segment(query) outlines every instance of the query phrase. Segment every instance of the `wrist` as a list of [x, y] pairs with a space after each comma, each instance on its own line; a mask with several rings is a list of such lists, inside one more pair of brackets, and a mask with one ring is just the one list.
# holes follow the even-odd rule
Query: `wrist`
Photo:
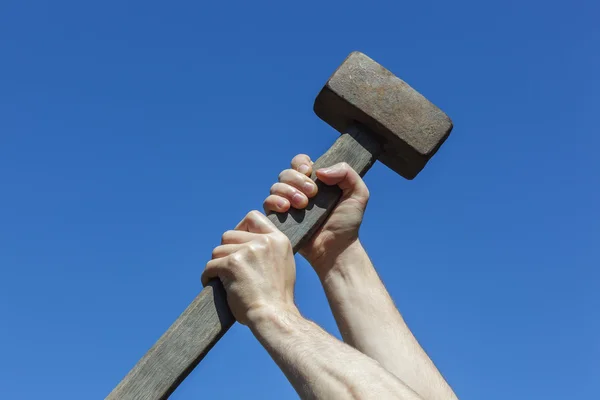
[[248, 321], [248, 327], [254, 332], [259, 329], [283, 321], [287, 321], [293, 318], [300, 317], [300, 313], [297, 307], [293, 304], [279, 304], [277, 305], [265, 305], [254, 308], [247, 313]]
[[334, 252], [336, 253], [325, 254], [317, 260], [311, 263], [317, 274], [322, 282], [335, 275], [345, 274], [353, 270], [357, 270], [371, 263], [370, 262], [367, 254], [359, 239], [357, 238], [340, 251]]

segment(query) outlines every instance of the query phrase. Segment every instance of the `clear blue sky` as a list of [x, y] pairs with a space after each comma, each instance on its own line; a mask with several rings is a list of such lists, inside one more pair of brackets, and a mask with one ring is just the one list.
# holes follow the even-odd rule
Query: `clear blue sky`
[[[326, 79], [350, 51], [360, 49], [396, 73], [450, 115], [456, 127], [446, 144], [418, 178], [407, 182], [378, 163], [366, 177], [372, 196], [361, 236], [391, 294], [418, 338], [462, 399], [595, 398], [600, 368], [600, 263], [598, 125], [600, 78], [600, 6], [594, 1], [464, 1], [460, 2], [336, 1], [272, 2], [43, 1], [3, 0], [0, 7], [0, 397], [7, 399], [103, 399], [200, 291], [199, 274], [223, 231], [232, 227], [249, 209], [258, 208], [278, 173], [298, 151], [317, 157], [333, 142], [337, 133], [312, 114], [312, 101]], [[173, 399], [226, 398], [295, 399], [293, 389], [245, 327], [235, 326], [173, 395]], [[297, 301], [303, 313], [337, 335], [324, 295], [310, 267], [298, 257]]]

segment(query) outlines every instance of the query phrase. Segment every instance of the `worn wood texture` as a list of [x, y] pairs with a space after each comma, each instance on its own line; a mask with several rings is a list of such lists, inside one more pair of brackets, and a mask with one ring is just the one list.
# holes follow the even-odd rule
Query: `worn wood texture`
[[341, 133], [347, 132], [348, 127], [357, 122], [362, 124], [385, 143], [382, 152], [378, 159], [393, 170], [408, 179], [412, 179], [420, 172], [446, 139], [452, 129], [452, 121], [445, 113], [401, 79], [369, 57], [359, 52], [352, 52], [331, 76], [315, 100], [314, 111], [322, 119]]
[[114, 390], [105, 398], [109, 400], [148, 400], [167, 399], [170, 395], [195, 367], [214, 345], [232, 325], [235, 321], [227, 305], [225, 292], [220, 281], [213, 281], [208, 284], [179, 317], [154, 345], [138, 362]]
[[[177, 387], [230, 327], [235, 322], [227, 306], [225, 292], [219, 280], [214, 280], [209, 283], [180, 316], [108, 396], [107, 400], [151, 400], [166, 399]], [[320, 192], [310, 202], [306, 210], [295, 210], [282, 214], [276, 213], [269, 215], [270, 220], [289, 238], [296, 252], [324, 221], [341, 197], [341, 191], [337, 186], [330, 187], [318, 182]], [[362, 176], [367, 172], [381, 151], [379, 144], [373, 136], [355, 125], [349, 128], [346, 134], [341, 135], [331, 148], [315, 162], [314, 170], [341, 162], [346, 162]]]
[[317, 169], [330, 166], [342, 162], [346, 162], [362, 176], [368, 171], [381, 151], [380, 145], [373, 135], [363, 130], [356, 124], [347, 129], [347, 133], [341, 135], [331, 148], [314, 163], [312, 177], [317, 183], [319, 189], [318, 194], [309, 203], [306, 209], [301, 210], [293, 209], [286, 213], [272, 213], [268, 218], [290, 239], [295, 253], [301, 248], [304, 242], [310, 238], [315, 231], [319, 228], [341, 197], [341, 190], [336, 186], [328, 186], [317, 180], [315, 173]]

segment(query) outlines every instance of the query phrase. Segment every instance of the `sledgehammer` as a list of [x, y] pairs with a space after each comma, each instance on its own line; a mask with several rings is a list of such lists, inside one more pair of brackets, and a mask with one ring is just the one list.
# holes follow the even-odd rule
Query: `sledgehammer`
[[[450, 134], [452, 123], [447, 115], [391, 72], [360, 52], [350, 54], [329, 79], [314, 101], [314, 112], [342, 134], [328, 151], [315, 162], [312, 171], [344, 161], [363, 176], [377, 159], [407, 179], [412, 179], [420, 172]], [[207, 285], [178, 318], [108, 396], [108, 400], [151, 400], [166, 399], [195, 367], [235, 321], [228, 308], [224, 289], [217, 279]], [[272, 213], [268, 218], [290, 239], [295, 253], [325, 220], [341, 197], [341, 190], [334, 186], [327, 186], [317, 181], [318, 193], [304, 210], [291, 209], [288, 213]], [[313, 172], [313, 180], [318, 180]]]

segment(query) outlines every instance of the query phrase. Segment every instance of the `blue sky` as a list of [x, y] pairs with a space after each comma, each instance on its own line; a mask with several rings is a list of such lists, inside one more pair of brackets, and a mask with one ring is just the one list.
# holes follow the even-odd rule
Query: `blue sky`
[[[407, 322], [461, 399], [594, 398], [600, 371], [600, 289], [598, 151], [600, 8], [595, 1], [473, 1], [451, 2], [322, 1], [286, 2], [27, 1], [3, 0], [0, 7], [0, 397], [14, 399], [98, 399], [106, 396], [202, 288], [198, 278], [222, 232], [234, 226], [248, 210], [259, 207], [274, 179], [296, 153], [305, 152], [316, 158], [334, 141], [337, 133], [312, 114], [312, 102], [323, 83], [349, 52], [359, 49], [385, 65], [440, 107], [453, 119], [455, 128], [446, 144], [417, 179], [407, 182], [378, 163], [365, 178], [372, 196], [361, 233], [362, 240]], [[218, 398], [295, 399], [293, 389], [245, 327], [235, 326], [173, 395], [173, 399]], [[305, 261], [298, 257], [297, 301], [302, 312], [337, 336], [336, 327], [317, 279]]]

